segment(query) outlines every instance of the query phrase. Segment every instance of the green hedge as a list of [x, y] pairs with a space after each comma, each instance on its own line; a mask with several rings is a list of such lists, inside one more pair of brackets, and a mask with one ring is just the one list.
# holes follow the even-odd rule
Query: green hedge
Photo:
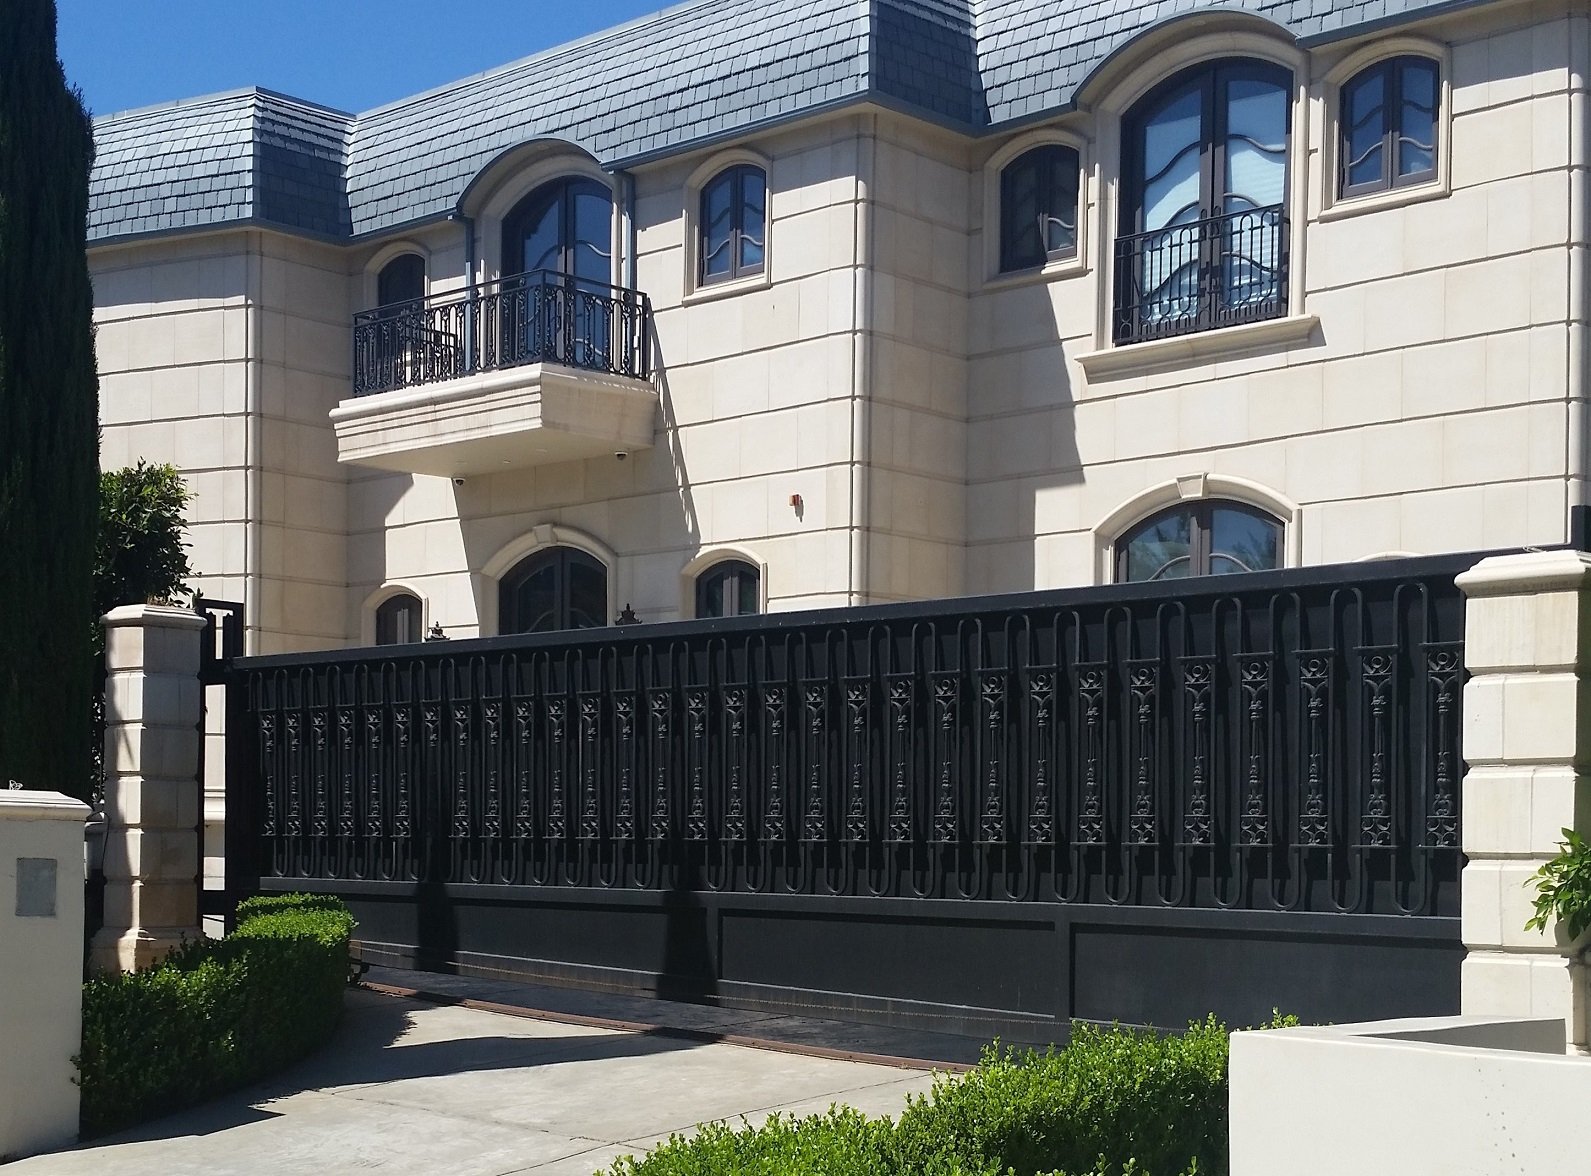
[[[758, 1128], [709, 1124], [688, 1139], [677, 1135], [640, 1159], [620, 1159], [610, 1171], [611, 1176], [780, 1176], [797, 1173], [846, 1176], [1176, 1176], [1224, 1173], [1227, 1169], [1227, 1085], [1228, 1031], [1212, 1017], [1173, 1037], [1148, 1031], [1075, 1025], [1068, 1048], [1044, 1053], [986, 1050], [980, 1066], [962, 1075], [937, 1077], [930, 1094], [911, 1099], [899, 1120], [871, 1119], [844, 1107], [803, 1119], [771, 1118]], [[1272, 1025], [1296, 1024], [1295, 1019], [1276, 1017]]]
[[81, 1131], [84, 1137], [96, 1136], [170, 1113], [262, 1078], [310, 1052], [328, 1038], [340, 1014], [349, 968], [349, 939], [355, 922], [340, 900], [311, 895], [285, 895], [247, 900], [239, 906], [237, 928], [223, 940], [188, 943], [151, 968], [135, 973], [97, 977], [84, 985], [82, 1052], [77, 1060], [82, 1091]]

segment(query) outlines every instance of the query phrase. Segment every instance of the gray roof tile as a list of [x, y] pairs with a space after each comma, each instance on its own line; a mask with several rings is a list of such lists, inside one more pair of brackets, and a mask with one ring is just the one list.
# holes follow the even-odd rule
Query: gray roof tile
[[975, 134], [1069, 106], [1079, 88], [1106, 58], [1156, 23], [1198, 10], [1242, 8], [1274, 21], [1299, 37], [1328, 37], [1364, 23], [1448, 5], [1447, 0], [697, 0], [357, 117], [260, 90], [235, 92], [98, 119], [89, 216], [90, 241], [252, 220], [330, 239], [380, 233], [453, 211], [471, 178], [503, 151], [535, 137], [555, 137], [580, 145], [610, 167], [682, 149], [839, 101], [874, 98]]

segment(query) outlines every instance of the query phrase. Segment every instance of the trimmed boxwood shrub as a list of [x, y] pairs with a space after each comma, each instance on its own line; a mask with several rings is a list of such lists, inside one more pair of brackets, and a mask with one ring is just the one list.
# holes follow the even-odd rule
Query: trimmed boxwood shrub
[[[1212, 1017], [1173, 1037], [1142, 1030], [1075, 1025], [1067, 1048], [1045, 1052], [987, 1049], [979, 1066], [965, 1074], [938, 1077], [930, 1094], [911, 1099], [899, 1120], [871, 1119], [845, 1107], [802, 1119], [770, 1118], [758, 1128], [708, 1124], [689, 1138], [676, 1135], [643, 1157], [619, 1159], [609, 1176], [771, 1176], [801, 1173], [841, 1176], [1213, 1176], [1228, 1168], [1227, 1088], [1228, 1030]], [[1296, 1024], [1296, 1019], [1277, 1017], [1272, 1026]]]
[[82, 1051], [77, 1060], [82, 1091], [81, 1134], [92, 1137], [177, 1111], [271, 1074], [325, 1043], [339, 1018], [349, 970], [349, 939], [355, 923], [343, 902], [321, 896], [287, 895], [247, 900], [239, 906], [237, 929], [223, 939], [188, 943], [157, 964], [140, 972], [97, 977], [84, 985]]

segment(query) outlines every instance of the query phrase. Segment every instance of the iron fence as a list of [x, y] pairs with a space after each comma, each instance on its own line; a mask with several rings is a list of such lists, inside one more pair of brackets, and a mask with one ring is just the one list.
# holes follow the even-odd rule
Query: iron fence
[[1191, 908], [1449, 915], [1456, 912], [1463, 606], [1452, 579], [1469, 559], [1432, 558], [1083, 590], [244, 660], [233, 664], [242, 719], [253, 741], [237, 762], [257, 839], [246, 871], [257, 877], [1068, 902]]
[[1186, 334], [1283, 316], [1287, 309], [1288, 255], [1288, 221], [1282, 204], [1220, 215], [1121, 237], [1116, 242], [1116, 293], [1113, 336], [1118, 344]]
[[353, 391], [359, 396], [461, 377], [478, 372], [537, 363], [551, 363], [640, 379], [651, 377], [651, 307], [645, 294], [559, 273], [537, 271], [455, 292], [364, 311], [354, 318]]

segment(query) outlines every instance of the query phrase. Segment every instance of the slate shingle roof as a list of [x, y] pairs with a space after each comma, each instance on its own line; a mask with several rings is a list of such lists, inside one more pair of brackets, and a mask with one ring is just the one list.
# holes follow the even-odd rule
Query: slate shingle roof
[[684, 5], [356, 117], [260, 90], [241, 91], [96, 120], [98, 156], [91, 185], [90, 242], [253, 220], [332, 239], [375, 234], [449, 213], [475, 175], [501, 153], [534, 137], [551, 136], [580, 144], [607, 166], [622, 166], [847, 102], [871, 98], [974, 134], [1067, 108], [1082, 84], [1106, 59], [1145, 29], [1178, 15], [1206, 9], [1243, 9], [1274, 21], [1302, 40], [1323, 40], [1363, 27], [1476, 0], [695, 0]]

